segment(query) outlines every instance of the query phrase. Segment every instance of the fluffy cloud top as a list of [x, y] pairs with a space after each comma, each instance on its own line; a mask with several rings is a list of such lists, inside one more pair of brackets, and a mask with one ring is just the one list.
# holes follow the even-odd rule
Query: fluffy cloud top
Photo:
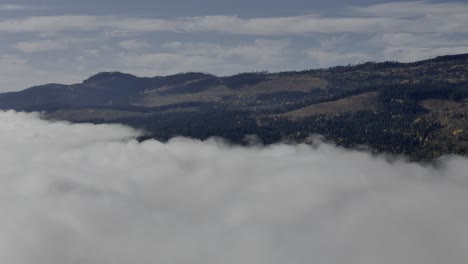
[[442, 263], [462, 263], [468, 259], [468, 231], [465, 226], [468, 219], [468, 159], [460, 157], [445, 157], [438, 168], [397, 160], [392, 162], [362, 152], [348, 151], [326, 144], [314, 148], [304, 145], [276, 145], [268, 147], [231, 147], [212, 139], [205, 142], [180, 138], [165, 143], [150, 141], [141, 143], [128, 139], [139, 133], [123, 126], [53, 123], [40, 120], [37, 114], [0, 112], [0, 240], [0, 262], [14, 264], [41, 263], [237, 263], [404, 263], [419, 264]]

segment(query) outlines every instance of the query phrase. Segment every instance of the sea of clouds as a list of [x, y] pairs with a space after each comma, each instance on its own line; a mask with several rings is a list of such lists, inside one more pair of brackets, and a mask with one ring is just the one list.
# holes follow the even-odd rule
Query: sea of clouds
[[376, 157], [361, 151], [350, 151], [325, 143], [316, 146], [279, 144], [270, 146], [230, 146], [217, 140], [200, 141], [178, 137], [166, 143], [151, 140], [139, 143], [132, 138], [140, 133], [125, 126], [110, 125], [73, 124], [40, 120], [38, 114], [0, 112], [0, 264], [74, 264], [181, 263], [202, 264], [346, 263], [372, 264], [399, 263], [417, 264], [468, 263], [468, 158], [454, 156], [441, 158], [437, 166], [409, 163], [401, 159]]

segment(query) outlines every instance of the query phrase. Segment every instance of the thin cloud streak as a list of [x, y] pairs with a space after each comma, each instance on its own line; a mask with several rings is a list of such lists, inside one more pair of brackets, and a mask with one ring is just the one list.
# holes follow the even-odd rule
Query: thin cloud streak
[[0, 6], [0, 11], [4, 11], [19, 10], [26, 9], [26, 7], [25, 6], [10, 4], [3, 4], [1, 5]]
[[48, 40], [41, 40], [37, 41], [34, 41], [20, 42], [13, 46], [16, 48], [16, 49], [26, 53], [42, 52], [46, 51], [50, 51], [63, 50], [67, 49], [68, 45], [69, 44], [64, 41]]
[[45, 10], [48, 9], [44, 7], [32, 6], [23, 5], [11, 4], [0, 4], [0, 11], [9, 11], [28, 10]]
[[43, 16], [9, 19], [0, 21], [0, 32], [17, 32], [44, 33], [70, 31], [92, 31], [111, 30], [125, 32], [143, 33], [148, 32], [183, 32], [187, 33], [208, 32], [230, 34], [268, 36], [287, 35], [298, 35], [312, 33], [398, 33], [402, 32], [413, 33], [467, 33], [468, 18], [466, 14], [468, 9], [468, 4], [462, 3], [453, 3], [441, 4], [419, 1], [402, 3], [390, 3], [358, 8], [351, 8], [348, 15], [343, 17], [324, 17], [316, 14], [301, 16], [279, 17], [262, 17], [244, 18], [239, 16], [223, 15], [187, 17], [168, 19], [104, 16], [74, 15], [50, 16]]
[[105, 264], [136, 263], [337, 263], [405, 263], [420, 264], [443, 263], [462, 263], [467, 259], [468, 235], [466, 228], [468, 213], [468, 159], [460, 157], [444, 157], [438, 169], [397, 159], [391, 162], [381, 157], [374, 157], [364, 152], [349, 151], [322, 143], [315, 148], [304, 145], [277, 145], [266, 147], [232, 147], [215, 140], [204, 141], [178, 138], [166, 143], [151, 141], [140, 143], [129, 139], [140, 132], [122, 126], [56, 123], [40, 120], [38, 115], [0, 111], [0, 214], [0, 262], [16, 264], [69, 263]]

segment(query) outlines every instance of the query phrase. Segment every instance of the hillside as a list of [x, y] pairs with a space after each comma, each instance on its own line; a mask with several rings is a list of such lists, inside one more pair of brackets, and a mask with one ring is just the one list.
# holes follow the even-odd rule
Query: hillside
[[184, 73], [168, 76], [145, 78], [118, 72], [99, 73], [80, 83], [71, 85], [50, 84], [33, 87], [22, 91], [0, 94], [0, 108], [27, 111], [45, 111], [44, 118], [82, 122], [105, 123], [122, 123], [146, 130], [149, 138], [167, 139], [178, 135], [189, 136], [203, 139], [213, 136], [223, 137], [235, 143], [246, 143], [245, 135], [255, 135], [266, 144], [284, 140], [303, 142], [312, 134], [322, 134], [326, 139], [346, 147], [357, 147], [366, 146], [375, 152], [404, 154], [415, 160], [428, 160], [446, 154], [454, 153], [466, 155], [468, 150], [468, 54], [447, 56], [413, 63], [385, 62], [381, 63], [368, 62], [363, 64], [293, 72], [267, 73], [246, 73], [225, 77], [220, 77], [203, 73]]

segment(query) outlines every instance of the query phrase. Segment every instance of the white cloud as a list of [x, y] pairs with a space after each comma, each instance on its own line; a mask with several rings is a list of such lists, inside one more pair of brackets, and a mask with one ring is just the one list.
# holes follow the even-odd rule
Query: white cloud
[[402, 33], [384, 33], [382, 34], [378, 34], [370, 39], [370, 42], [380, 45], [391, 46], [450, 46], [459, 45], [467, 42], [465, 41], [454, 40], [447, 36], [443, 34], [424, 34]]
[[175, 41], [173, 42], [167, 42], [163, 44], [163, 47], [166, 48], [173, 49], [181, 47], [183, 44], [183, 43]]
[[384, 48], [384, 57], [388, 60], [393, 60], [403, 62], [412, 62], [424, 59], [434, 58], [435, 57], [445, 55], [452, 55], [459, 54], [468, 53], [468, 46], [457, 46], [453, 47], [388, 47]]
[[449, 2], [451, 1], [437, 3], [426, 1], [409, 1], [407, 2], [392, 2], [379, 4], [363, 7], [355, 8], [354, 10], [361, 14], [383, 17], [398, 17], [409, 18], [417, 16], [431, 17], [445, 15], [459, 15], [468, 13], [468, 4], [460, 2]]
[[371, 32], [382, 31], [393, 26], [393, 21], [385, 18], [323, 18], [316, 16], [282, 17], [244, 19], [236, 16], [213, 16], [180, 18], [171, 20], [111, 17], [66, 15], [68, 16], [53, 16], [33, 17], [22, 19], [12, 19], [0, 21], [0, 31], [7, 32], [22, 32], [41, 33], [67, 31], [93, 31], [108, 30], [128, 32], [162, 32], [166, 31], [179, 32], [215, 32], [233, 34], [262, 35], [273, 35], [300, 34], [318, 32]]
[[444, 158], [439, 169], [395, 159], [391, 162], [362, 152], [348, 151], [321, 143], [316, 149], [303, 145], [276, 145], [268, 147], [231, 147], [215, 141], [202, 142], [186, 139], [175, 139], [166, 144], [155, 141], [140, 143], [127, 139], [139, 133], [121, 126], [53, 123], [38, 120], [37, 115], [9, 112], [0, 112], [0, 214], [0, 258], [2, 262], [15, 264], [82, 263], [92, 264], [149, 263], [270, 263], [361, 263], [407, 263], [416, 264], [463, 263], [467, 259], [468, 235], [465, 224], [468, 220], [468, 159], [460, 157]]
[[468, 10], [468, 4], [462, 3], [434, 3], [419, 1], [415, 2], [404, 2], [381, 4], [352, 9], [348, 16], [340, 17], [325, 17], [317, 15], [294, 16], [288, 17], [262, 17], [244, 18], [237, 16], [227, 16], [223, 15], [211, 16], [187, 17], [168, 19], [104, 16], [81, 16], [75, 15], [53, 16], [45, 16], [11, 19], [0, 21], [0, 32], [26, 32], [41, 33], [67, 31], [85, 31], [136, 32], [215, 32], [229, 34], [260, 35], [292, 35], [312, 33], [379, 33], [383, 32], [392, 33], [404, 32], [415, 33], [467, 33], [468, 18], [466, 14]]
[[[149, 31], [170, 31], [173, 27], [168, 24], [168, 21], [157, 19], [124, 18], [120, 17], [94, 16], [82, 15], [65, 15], [61, 16], [39, 16], [20, 19], [9, 19], [0, 21], [0, 31], [9, 32], [21, 32], [44, 33], [70, 31], [97, 31], [95, 30], [134, 31], [142, 32]], [[164, 26], [171, 26], [166, 29], [164, 29]]]
[[0, 7], [0, 11], [5, 11], [20, 10], [27, 9], [27, 7], [26, 6], [11, 4], [1, 4]]
[[[19, 65], [12, 65], [16, 73], [0, 79], [0, 90], [16, 90], [30, 85], [48, 82], [75, 82], [98, 71], [113, 70], [126, 71], [134, 74], [150, 76], [175, 73], [183, 71], [204, 71], [222, 75], [248, 71], [266, 70], [273, 71], [333, 66], [339, 64], [357, 63], [367, 60], [377, 61], [388, 60], [412, 61], [442, 55], [466, 51], [468, 36], [468, 3], [455, 2], [437, 3], [422, 1], [388, 3], [338, 10], [343, 16], [323, 16], [315, 14], [298, 16], [254, 17], [229, 16], [223, 15], [169, 18], [164, 19], [120, 16], [68, 15], [56, 16], [38, 16], [8, 19], [0, 17], [0, 32], [5, 48], [0, 53], [12, 55], [11, 47], [24, 53], [56, 51], [58, 59], [79, 61], [79, 65], [69, 65], [59, 69], [38, 56], [26, 57], [31, 65], [20, 72]], [[215, 39], [221, 35], [232, 40], [231, 44], [210, 43], [205, 39]], [[158, 42], [161, 39], [167, 39], [167, 35], [179, 41]], [[95, 40], [85, 43], [78, 38], [89, 38]], [[93, 56], [89, 55], [88, 50], [100, 51]], [[21, 43], [7, 43], [16, 40], [21, 36]], [[9, 67], [0, 61], [0, 67], [5, 68]], [[32, 40], [24, 40], [24, 36], [29, 36]], [[256, 43], [263, 38], [265, 43]], [[31, 70], [42, 73], [31, 74]], [[13, 72], [7, 68], [4, 72]]]
[[289, 40], [256, 39], [251, 43], [247, 43], [229, 46], [207, 43], [186, 43], [183, 45], [172, 46], [173, 52], [164, 52], [144, 54], [125, 53], [120, 56], [118, 62], [134, 72], [145, 75], [164, 74], [170, 74], [187, 71], [205, 71], [216, 74], [232, 74], [245, 71], [266, 70], [271, 70], [279, 66], [285, 57], [289, 44]]
[[47, 40], [39, 40], [23, 42], [20, 42], [14, 45], [15, 48], [23, 52], [30, 53], [39, 52], [50, 51], [63, 50], [67, 48], [69, 44], [63, 41], [49, 39]]
[[381, 48], [382, 52], [382, 59], [399, 61], [404, 62], [408, 62], [432, 58], [438, 56], [455, 54], [468, 53], [468, 47], [466, 44], [468, 40], [467, 36], [462, 35], [430, 34], [397, 33], [385, 33], [383, 34], [377, 34], [369, 40], [369, 43]]
[[63, 35], [61, 36], [56, 36], [53, 38], [39, 38], [20, 42], [13, 45], [14, 48], [23, 52], [29, 53], [51, 51], [57, 51], [61, 50], [70, 49], [73, 47], [77, 47], [85, 53], [88, 53], [89, 49], [87, 48], [83, 49], [84, 45], [91, 44], [94, 48], [91, 49], [96, 51], [96, 44], [106, 43], [109, 39], [105, 37], [99, 36], [94, 37], [78, 36], [69, 36]]
[[373, 57], [369, 54], [363, 53], [366, 51], [354, 51], [342, 44], [347, 43], [351, 43], [354, 41], [350, 39], [350, 34], [342, 34], [325, 37], [320, 38], [320, 47], [316, 48], [311, 48], [304, 51], [305, 55], [312, 60], [314, 64], [324, 68], [327, 67], [338, 65], [356, 64], [371, 60]]
[[[52, 60], [41, 64], [40, 68], [30, 61], [32, 60], [22, 56], [12, 55], [4, 55], [0, 54], [0, 71], [2, 74], [2, 78], [0, 78], [0, 92], [12, 91], [27, 88], [36, 85], [48, 83], [75, 83], [85, 79], [89, 76], [89, 73], [75, 70], [70, 72], [69, 68], [70, 62], [66, 61], [61, 62], [56, 60]], [[74, 67], [77, 65], [71, 65]]]
[[142, 49], [150, 47], [150, 45], [148, 42], [139, 40], [126, 40], [118, 43], [118, 46], [124, 49], [131, 50], [135, 50]]
[[15, 4], [0, 4], [0, 11], [8, 11], [27, 10], [44, 10], [49, 9], [45, 7], [33, 6], [21, 5]]
[[305, 52], [307, 56], [315, 62], [321, 67], [328, 67], [336, 65], [340, 65], [355, 64], [362, 63], [371, 60], [372, 57], [364, 53], [350, 52], [347, 53], [345, 52], [342, 53], [334, 51], [328, 51], [320, 49], [310, 49]]

